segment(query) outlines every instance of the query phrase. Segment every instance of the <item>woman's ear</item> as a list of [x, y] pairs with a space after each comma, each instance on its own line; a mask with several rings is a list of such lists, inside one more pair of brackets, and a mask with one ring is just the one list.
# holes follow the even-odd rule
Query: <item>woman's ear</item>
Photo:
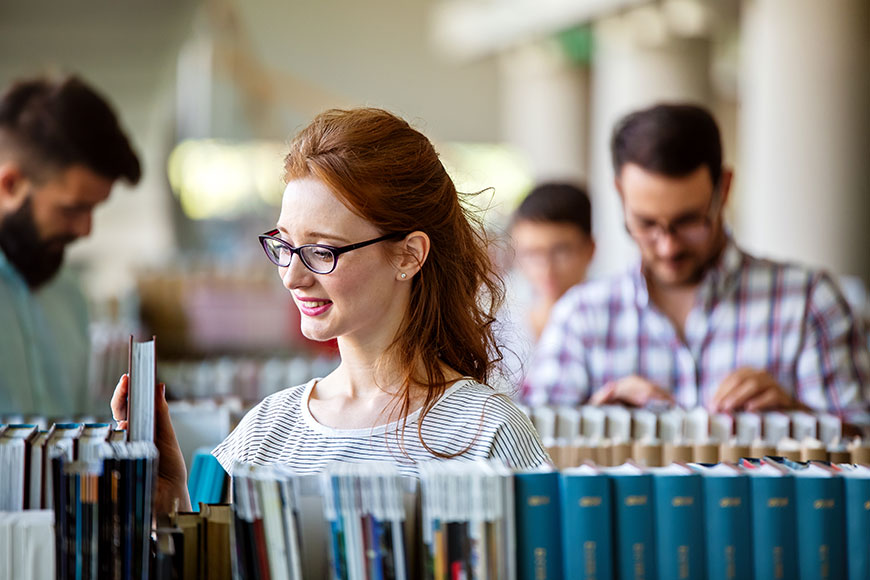
[[409, 280], [420, 270], [427, 259], [431, 244], [428, 235], [421, 231], [414, 231], [406, 236], [400, 243], [400, 248], [396, 259], [397, 279], [402, 280]]

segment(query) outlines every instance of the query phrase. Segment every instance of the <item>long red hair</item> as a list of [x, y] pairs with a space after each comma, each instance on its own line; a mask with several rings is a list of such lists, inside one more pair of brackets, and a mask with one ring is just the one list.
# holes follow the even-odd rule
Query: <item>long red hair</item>
[[501, 355], [493, 334], [493, 323], [504, 294], [502, 281], [492, 266], [487, 251], [488, 240], [478, 216], [461, 205], [460, 196], [429, 139], [394, 114], [373, 107], [348, 110], [330, 110], [320, 114], [292, 140], [285, 162], [285, 181], [314, 176], [329, 186], [347, 207], [386, 233], [424, 231], [432, 241], [429, 255], [412, 282], [409, 311], [382, 363], [398, 366], [404, 381], [394, 407], [404, 419], [411, 410], [411, 385], [427, 387], [417, 430], [425, 449], [443, 458], [449, 455], [433, 450], [422, 441], [421, 426], [425, 417], [450, 384], [445, 374], [444, 365], [485, 385]]

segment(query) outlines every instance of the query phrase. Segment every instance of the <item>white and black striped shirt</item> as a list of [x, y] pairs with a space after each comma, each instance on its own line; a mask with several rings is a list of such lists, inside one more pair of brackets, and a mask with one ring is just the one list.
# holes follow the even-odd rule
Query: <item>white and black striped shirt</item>
[[[402, 474], [417, 475], [417, 464], [437, 458], [424, 448], [417, 433], [419, 410], [409, 414], [403, 437], [400, 424], [396, 423], [361, 429], [336, 429], [319, 424], [310, 412], [307, 403], [317, 378], [308, 383], [283, 390], [268, 397], [247, 413], [235, 430], [212, 453], [230, 474], [235, 460], [253, 464], [284, 464], [301, 473], [317, 472], [333, 461], [389, 461], [395, 463]], [[469, 379], [463, 379], [450, 386], [422, 422], [422, 438], [429, 447], [440, 452], [451, 454], [468, 449], [456, 459], [463, 460], [499, 458], [512, 468], [527, 469], [537, 467], [550, 460], [529, 418], [507, 398], [488, 387]]]

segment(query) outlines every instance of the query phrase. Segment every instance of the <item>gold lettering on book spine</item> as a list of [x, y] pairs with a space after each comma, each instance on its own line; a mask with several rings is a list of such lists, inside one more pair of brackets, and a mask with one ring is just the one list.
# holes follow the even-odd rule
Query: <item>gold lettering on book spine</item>
[[773, 549], [774, 577], [778, 580], [784, 578], [783, 553], [783, 548], [780, 546], [775, 546]]
[[535, 548], [534, 553], [535, 579], [538, 580], [547, 580], [547, 556], [546, 549], [538, 547], [540, 548]]
[[729, 545], [725, 547], [726, 570], [726, 577], [730, 579], [736, 578], [736, 572], [735, 549], [733, 545]]
[[685, 545], [678, 546], [678, 577], [681, 579], [689, 578], [689, 547]]
[[721, 499], [719, 503], [720, 507], [724, 508], [729, 507], [739, 507], [741, 504], [741, 498], [737, 497], [727, 497]]
[[672, 505], [675, 507], [689, 506], [693, 505], [694, 498], [690, 496], [686, 496], [684, 497], [674, 497], [672, 500]]
[[820, 570], [820, 578], [825, 579], [830, 578], [830, 569], [829, 550], [828, 546], [823, 544], [819, 547]]
[[528, 500], [528, 505], [532, 507], [538, 507], [536, 506], [546, 505], [550, 503], [550, 498], [547, 496], [530, 496]]
[[866, 501], [864, 504], [864, 509], [866, 510], [870, 510], [870, 501]]
[[585, 575], [587, 580], [594, 580], [597, 572], [596, 569], [596, 542], [592, 541], [586, 541], [584, 544], [584, 555]]
[[814, 501], [813, 506], [814, 509], [830, 509], [834, 508], [835, 504], [834, 499], [819, 499]]
[[646, 505], [647, 501], [647, 496], [643, 495], [628, 495], [625, 500], [625, 505], [628, 506]]
[[601, 497], [593, 496], [584, 497], [580, 498], [579, 503], [580, 507], [595, 507], [601, 505], [602, 501]]
[[768, 501], [768, 507], [784, 507], [788, 506], [788, 498], [783, 497], [781, 498], [770, 498]]
[[644, 543], [634, 543], [632, 546], [634, 570], [634, 580], [642, 580], [645, 578], [644, 555]]

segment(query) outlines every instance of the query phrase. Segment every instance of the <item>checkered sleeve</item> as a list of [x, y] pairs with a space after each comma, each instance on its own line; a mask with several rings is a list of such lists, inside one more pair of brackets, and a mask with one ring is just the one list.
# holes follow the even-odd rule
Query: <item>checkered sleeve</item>
[[814, 273], [809, 285], [803, 347], [798, 357], [796, 369], [797, 379], [797, 395], [800, 401], [817, 410], [825, 410], [839, 415], [847, 422], [862, 425], [870, 425], [870, 414], [868, 410], [868, 392], [870, 388], [870, 353], [863, 337], [863, 331], [859, 321], [852, 316], [850, 309], [838, 288], [827, 274]]
[[553, 309], [548, 323], [536, 346], [529, 372], [526, 376], [521, 389], [521, 397], [524, 403], [531, 406], [546, 404], [557, 404], [574, 405], [584, 402], [588, 396], [589, 383], [582, 339], [585, 321], [579, 293], [575, 287], [563, 296]]

